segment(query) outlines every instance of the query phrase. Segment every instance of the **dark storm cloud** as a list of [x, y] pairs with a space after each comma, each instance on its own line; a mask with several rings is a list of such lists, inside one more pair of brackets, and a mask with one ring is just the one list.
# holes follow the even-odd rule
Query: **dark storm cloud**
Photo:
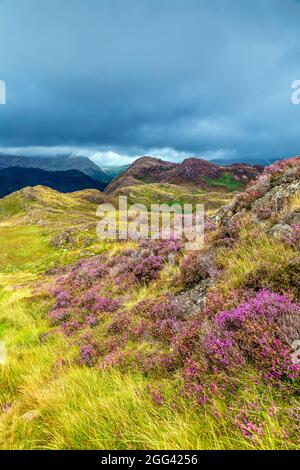
[[245, 159], [269, 158], [300, 153], [300, 107], [291, 103], [291, 82], [300, 78], [300, 3], [296, 0], [209, 0], [43, 0], [5, 0], [0, 3], [0, 79], [7, 83], [7, 106], [0, 106], [0, 143], [2, 147], [63, 146], [103, 151], [114, 150], [121, 154], [134, 156], [152, 149], [170, 149], [170, 158], [176, 159], [186, 154]]

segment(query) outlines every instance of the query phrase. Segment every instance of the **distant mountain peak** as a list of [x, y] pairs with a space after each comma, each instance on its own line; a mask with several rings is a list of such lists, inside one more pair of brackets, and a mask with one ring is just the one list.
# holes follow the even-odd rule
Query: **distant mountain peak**
[[52, 156], [52, 157], [47, 156], [37, 157], [8, 155], [0, 154], [0, 169], [15, 166], [27, 168], [37, 168], [49, 171], [59, 171], [76, 170], [80, 171], [101, 184], [103, 189], [112, 179], [93, 162], [88, 157], [82, 156], [77, 156], [72, 154]]
[[149, 156], [143, 156], [135, 161], [129, 168], [120, 175], [114, 179], [107, 189], [107, 193], [112, 193], [121, 187], [137, 185], [147, 183], [166, 183], [182, 185], [192, 185], [202, 188], [209, 188], [216, 181], [221, 188], [223, 177], [225, 185], [229, 183], [225, 181], [226, 178], [242, 185], [254, 179], [264, 168], [247, 164], [237, 164], [230, 166], [221, 166], [201, 158], [193, 157], [188, 157], [181, 163], [170, 162], [157, 158]]

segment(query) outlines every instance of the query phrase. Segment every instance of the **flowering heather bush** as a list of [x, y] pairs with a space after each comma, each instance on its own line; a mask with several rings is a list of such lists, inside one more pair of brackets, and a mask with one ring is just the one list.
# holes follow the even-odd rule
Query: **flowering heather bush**
[[61, 323], [61, 329], [63, 333], [67, 336], [71, 336], [72, 334], [76, 332], [80, 329], [81, 325], [78, 321], [74, 320], [69, 320], [71, 321]]
[[164, 258], [161, 256], [155, 255], [151, 255], [144, 258], [138, 259], [133, 269], [133, 272], [137, 280], [142, 283], [147, 283], [155, 279], [160, 271], [163, 267], [164, 263]]
[[183, 384], [182, 389], [183, 393], [197, 405], [203, 406], [208, 402], [210, 398], [216, 395], [222, 396], [227, 392], [234, 393], [234, 383], [230, 381], [227, 376], [216, 371], [212, 374], [208, 371], [205, 365], [204, 366], [198, 362], [192, 359], [187, 359], [184, 364], [181, 373]]
[[[233, 352], [233, 348], [237, 347], [246, 360], [256, 365], [266, 380], [273, 381], [286, 378], [293, 380], [299, 376], [300, 368], [292, 362], [291, 345], [288, 338], [298, 337], [300, 326], [300, 305], [291, 302], [289, 298], [263, 289], [254, 297], [233, 310], [220, 312], [215, 318], [215, 323], [223, 332], [223, 336], [231, 334], [230, 341], [223, 343], [225, 352]], [[222, 355], [219, 365], [224, 366], [224, 361]], [[220, 341], [215, 338], [215, 342]]]
[[282, 260], [280, 264], [279, 263], [275, 265], [273, 262], [265, 262], [263, 266], [245, 276], [242, 285], [247, 289], [253, 289], [255, 292], [265, 288], [284, 295], [287, 292], [296, 299], [298, 299], [300, 294], [300, 268], [299, 257], [291, 258], [287, 258]]
[[205, 222], [204, 227], [204, 232], [211, 232], [215, 230], [216, 230], [217, 226], [216, 223], [209, 219], [208, 218]]
[[129, 316], [125, 313], [119, 313], [114, 317], [113, 321], [109, 324], [108, 329], [110, 333], [115, 333], [119, 334], [124, 332], [127, 331], [130, 324], [130, 320]]
[[300, 320], [300, 307], [292, 302], [285, 296], [274, 293], [267, 290], [261, 290], [255, 297], [242, 304], [238, 307], [230, 311], [223, 311], [218, 314], [215, 319], [215, 323], [220, 326], [232, 329], [242, 325], [247, 320], [263, 320], [272, 321], [284, 316], [295, 315], [299, 316]]
[[127, 362], [127, 358], [123, 351], [121, 351], [114, 349], [113, 351], [106, 355], [103, 359], [100, 364], [100, 369], [105, 369], [109, 367], [125, 367]]
[[98, 324], [98, 320], [97, 316], [93, 314], [89, 314], [84, 317], [84, 320], [85, 324], [91, 327], [93, 327], [97, 325]]
[[106, 312], [107, 313], [111, 313], [116, 311], [120, 306], [120, 301], [109, 298], [103, 297], [104, 296], [99, 296], [95, 298], [95, 302], [92, 307], [92, 309], [93, 313], [97, 313], [97, 314]]
[[145, 241], [141, 242], [140, 247], [145, 248], [155, 255], [158, 256], [166, 257], [171, 254], [177, 254], [182, 251], [184, 247], [184, 243], [180, 240], [173, 238], [165, 240], [157, 240]]
[[107, 273], [107, 267], [105, 263], [105, 258], [102, 256], [96, 256], [91, 258], [82, 260], [77, 263], [66, 276], [64, 276], [57, 281], [58, 285], [72, 285], [72, 289], [73, 291], [77, 288], [92, 286], [95, 280], [99, 280], [104, 277]]
[[86, 366], [90, 366], [94, 365], [95, 362], [97, 357], [97, 350], [94, 344], [86, 344], [81, 346], [80, 347], [80, 363], [86, 365]]
[[52, 325], [59, 325], [64, 322], [68, 320], [71, 314], [71, 313], [68, 309], [60, 308], [62, 309], [57, 308], [53, 308], [48, 314], [48, 317]]
[[70, 291], [67, 295], [65, 293], [58, 290], [55, 292], [57, 293], [56, 302], [48, 314], [48, 317], [54, 325], [60, 325], [64, 333], [69, 336], [82, 327], [87, 326], [93, 327], [97, 325], [98, 321], [100, 315], [113, 313], [120, 307], [120, 301], [116, 300], [99, 295], [97, 287], [93, 287], [79, 295], [75, 294], [72, 299]]
[[[149, 337], [159, 339], [163, 342], [167, 342], [170, 343], [174, 335], [180, 329], [180, 321], [183, 316], [183, 312], [182, 308], [173, 295], [166, 295], [155, 300], [144, 300], [135, 305], [130, 313], [132, 321], [131, 322], [130, 332], [133, 338], [137, 339], [141, 337]], [[138, 322], [135, 321], [136, 318], [140, 318]]]
[[195, 351], [200, 351], [202, 345], [200, 340], [201, 330], [201, 323], [196, 320], [192, 320], [187, 322], [182, 327], [178, 333], [172, 340], [172, 348], [177, 357], [179, 361], [183, 361], [187, 358], [189, 358], [195, 354]]
[[134, 370], [137, 370], [147, 376], [151, 374], [152, 376], [163, 377], [163, 376], [168, 377], [178, 368], [178, 364], [175, 356], [171, 353], [166, 353], [164, 352], [143, 354], [140, 352], [138, 352], [133, 359], [132, 366]]
[[237, 347], [235, 340], [234, 333], [229, 331], [219, 332], [214, 331], [206, 336], [204, 341], [204, 345], [206, 354], [208, 354], [210, 362], [214, 363], [218, 366], [229, 368], [234, 367], [243, 363], [244, 361]]

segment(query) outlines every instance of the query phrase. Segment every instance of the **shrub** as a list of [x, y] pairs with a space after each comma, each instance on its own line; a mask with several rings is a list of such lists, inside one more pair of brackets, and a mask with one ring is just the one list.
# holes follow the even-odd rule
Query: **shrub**
[[214, 263], [213, 256], [209, 254], [189, 253], [182, 262], [179, 268], [179, 274], [177, 282], [185, 288], [192, 287], [204, 280], [208, 278], [216, 275], [217, 273]]
[[[300, 369], [297, 365], [293, 364], [291, 351], [291, 344], [288, 342], [290, 338], [297, 338], [299, 333], [300, 325], [300, 306], [294, 303], [286, 296], [280, 295], [266, 290], [262, 290], [253, 298], [243, 303], [233, 310], [220, 312], [215, 318], [215, 323], [223, 332], [223, 339], [226, 339], [228, 332], [231, 332], [230, 340], [226, 343], [223, 343], [224, 347], [228, 352], [233, 351], [233, 346], [237, 346], [243, 354], [245, 359], [256, 365], [262, 372], [264, 378], [272, 381], [287, 378], [293, 380], [298, 377]], [[221, 355], [220, 363], [223, 367], [224, 363]]]
[[138, 259], [133, 269], [133, 272], [137, 280], [142, 283], [148, 283], [155, 279], [158, 275], [159, 271], [163, 268], [164, 260], [162, 256], [154, 255], [150, 255], [150, 256], [143, 258]]

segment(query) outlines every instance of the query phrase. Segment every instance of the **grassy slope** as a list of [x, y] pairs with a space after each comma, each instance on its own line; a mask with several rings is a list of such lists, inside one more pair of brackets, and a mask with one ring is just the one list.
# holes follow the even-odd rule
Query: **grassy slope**
[[241, 190], [242, 188], [242, 184], [240, 181], [236, 181], [230, 173], [226, 172], [219, 178], [217, 179], [206, 178], [208, 177], [203, 177], [203, 180], [213, 187], [220, 187], [230, 192], [235, 191]]
[[[280, 408], [283, 404], [277, 402], [271, 391], [248, 380], [249, 370], [240, 379], [242, 385], [237, 404], [232, 404], [232, 416], [223, 402], [215, 400], [212, 406], [197, 410], [188, 402], [178, 397], [176, 410], [171, 399], [173, 382], [164, 381], [164, 405], [159, 407], [154, 406], [145, 390], [147, 384], [155, 385], [154, 379], [147, 379], [138, 374], [107, 369], [103, 371], [77, 366], [73, 359], [77, 353], [65, 338], [57, 334], [50, 336], [47, 341], [42, 341], [42, 335], [50, 331], [46, 316], [50, 300], [35, 292], [35, 288], [41, 280], [40, 268], [52, 265], [54, 259], [61, 263], [78, 257], [80, 253], [76, 247], [67, 248], [62, 259], [62, 251], [57, 251], [49, 246], [49, 228], [16, 225], [16, 219], [7, 220], [0, 228], [2, 252], [0, 260], [0, 341], [5, 341], [7, 352], [7, 363], [0, 366], [0, 449], [87, 449], [200, 449], [293, 448], [293, 444], [288, 442], [282, 443], [278, 415], [271, 417], [267, 412], [271, 402]], [[243, 437], [232, 425], [232, 417], [240, 407], [256, 400], [261, 400], [260, 410], [255, 412], [265, 423], [265, 433], [258, 443]], [[150, 292], [142, 288], [135, 295], [140, 298], [147, 296]], [[96, 251], [108, 250], [111, 246], [98, 244]], [[242, 265], [243, 254], [237, 252], [236, 257]], [[260, 254], [265, 250], [262, 243]]]
[[205, 210], [208, 215], [213, 213], [224, 204], [228, 203], [231, 199], [232, 196], [225, 191], [216, 192], [212, 191], [208, 192], [190, 187], [168, 184], [149, 183], [149, 184], [125, 187], [113, 194], [115, 197], [120, 195], [128, 197], [128, 203], [133, 204], [137, 203], [146, 205], [149, 208], [153, 203], [158, 204], [166, 204], [171, 205], [176, 203], [183, 204], [205, 204]]
[[48, 300], [31, 297], [30, 289], [36, 281], [34, 277], [16, 291], [10, 286], [27, 281], [20, 274], [12, 277], [1, 276], [1, 294], [0, 339], [5, 340], [8, 356], [7, 364], [0, 368], [1, 382], [0, 401], [2, 405], [10, 404], [11, 408], [0, 417], [1, 440], [0, 445], [1, 449], [82, 449], [86, 448], [101, 449], [214, 449], [279, 448], [282, 442], [277, 437], [280, 427], [277, 418], [268, 416], [267, 411], [272, 398], [267, 390], [248, 386], [247, 376], [240, 379], [245, 386], [239, 397], [241, 406], [264, 395], [264, 400], [258, 416], [266, 422], [266, 433], [260, 442], [251, 443], [231, 427], [224, 403], [215, 400], [214, 407], [196, 411], [187, 401], [178, 398], [176, 411], [171, 398], [172, 382], [164, 381], [165, 404], [161, 407], [155, 407], [145, 392], [146, 384], [156, 385], [154, 381], [132, 373], [121, 373], [115, 370], [100, 371], [76, 366], [73, 360], [76, 352], [63, 337], [54, 334], [47, 343], [40, 340], [41, 336], [50, 330], [45, 319], [48, 305]]

